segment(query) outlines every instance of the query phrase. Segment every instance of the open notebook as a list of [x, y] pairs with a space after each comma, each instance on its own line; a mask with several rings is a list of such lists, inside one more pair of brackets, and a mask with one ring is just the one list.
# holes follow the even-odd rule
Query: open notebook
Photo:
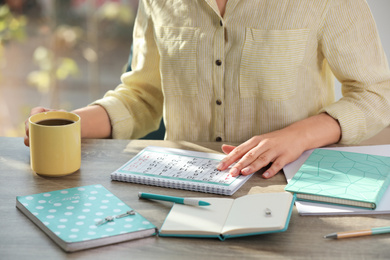
[[204, 207], [174, 204], [159, 232], [159, 236], [196, 237], [215, 237], [223, 240], [227, 238], [245, 236], [256, 235], [268, 233], [281, 232], [287, 230], [295, 198], [292, 194], [286, 192], [278, 193], [262, 193], [243, 196], [237, 199], [223, 198], [199, 198], [212, 204]]

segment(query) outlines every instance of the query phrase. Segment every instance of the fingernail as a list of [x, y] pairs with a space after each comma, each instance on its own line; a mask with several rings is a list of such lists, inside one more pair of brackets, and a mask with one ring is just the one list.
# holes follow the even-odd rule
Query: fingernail
[[238, 169], [236, 168], [232, 168], [229, 173], [234, 177], [238, 175]]
[[218, 171], [219, 170], [223, 169], [224, 165], [223, 161], [222, 163], [221, 161], [217, 166]]
[[251, 169], [248, 167], [246, 168], [245, 168], [242, 170], [241, 171], [242, 174], [245, 175], [249, 175], [251, 173]]
[[263, 175], [263, 177], [268, 178], [270, 176], [269, 172], [265, 172]]

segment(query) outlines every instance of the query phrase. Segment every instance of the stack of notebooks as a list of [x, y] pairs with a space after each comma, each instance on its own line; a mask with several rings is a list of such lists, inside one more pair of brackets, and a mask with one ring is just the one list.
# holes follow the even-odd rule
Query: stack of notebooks
[[328, 149], [315, 149], [286, 186], [285, 190], [293, 193], [297, 195], [297, 200], [317, 202], [370, 209], [375, 209], [382, 198], [390, 183], [390, 157]]

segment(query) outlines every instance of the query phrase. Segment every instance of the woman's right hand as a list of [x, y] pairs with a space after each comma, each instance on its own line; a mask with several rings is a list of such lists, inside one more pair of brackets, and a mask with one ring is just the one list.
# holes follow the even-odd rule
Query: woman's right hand
[[[32, 115], [44, 112], [53, 111], [60, 111], [55, 109], [50, 109], [42, 107], [36, 107], [32, 109], [30, 113], [30, 116], [32, 116]], [[29, 146], [29, 119], [26, 119], [25, 124], [25, 131], [24, 144], [27, 146]]]

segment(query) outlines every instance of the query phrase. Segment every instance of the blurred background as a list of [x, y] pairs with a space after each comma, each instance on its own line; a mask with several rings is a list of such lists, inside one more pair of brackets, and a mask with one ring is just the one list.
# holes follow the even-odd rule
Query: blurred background
[[24, 136], [24, 122], [33, 106], [42, 106], [70, 110], [84, 106], [103, 96], [105, 92], [116, 87], [127, 63], [132, 41], [132, 31], [139, 0], [0, 0], [0, 136]]
[[[105, 92], [116, 87], [127, 63], [132, 41], [132, 30], [139, 0], [0, 0], [0, 136], [24, 136], [24, 123], [32, 107], [41, 106], [71, 110], [84, 106], [103, 96]], [[368, 0], [379, 30], [383, 46], [388, 58], [390, 53], [390, 35], [388, 27], [390, 23], [390, 18], [388, 14], [390, 7], [390, 0]], [[336, 94], [337, 98], [341, 97], [340, 84], [336, 82]]]

